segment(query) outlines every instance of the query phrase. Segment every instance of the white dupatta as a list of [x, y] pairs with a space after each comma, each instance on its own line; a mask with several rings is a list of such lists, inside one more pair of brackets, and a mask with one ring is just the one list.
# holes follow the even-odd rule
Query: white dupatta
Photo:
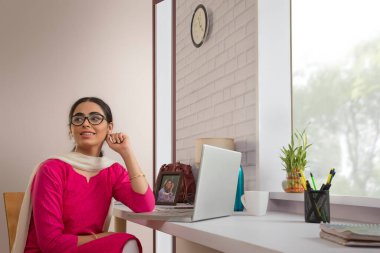
[[[17, 226], [16, 235], [11, 253], [23, 253], [25, 248], [29, 228], [32, 209], [31, 202], [31, 185], [33, 181], [34, 177], [40, 166], [39, 163], [34, 169], [30, 177], [24, 196], [20, 211], [19, 218]], [[79, 153], [73, 152], [65, 154], [51, 157], [50, 159], [58, 159], [65, 162], [69, 164], [74, 168], [81, 170], [92, 172], [99, 171], [110, 166], [115, 163], [115, 162], [105, 157], [95, 157], [89, 156]], [[112, 209], [112, 200], [103, 228], [104, 231], [107, 231], [109, 226], [111, 217]]]

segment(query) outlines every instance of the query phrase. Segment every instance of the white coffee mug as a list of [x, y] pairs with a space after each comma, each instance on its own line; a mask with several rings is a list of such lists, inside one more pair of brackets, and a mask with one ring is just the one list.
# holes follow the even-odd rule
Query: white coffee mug
[[268, 202], [269, 198], [269, 192], [267, 191], [245, 191], [241, 198], [243, 205], [247, 211], [247, 213], [252, 215], [259, 216], [265, 215], [267, 211]]

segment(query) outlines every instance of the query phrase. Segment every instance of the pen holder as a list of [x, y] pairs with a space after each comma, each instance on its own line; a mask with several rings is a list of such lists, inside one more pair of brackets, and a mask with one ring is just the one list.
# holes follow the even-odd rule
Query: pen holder
[[309, 190], [304, 192], [305, 218], [305, 222], [314, 223], [318, 223], [322, 222], [325, 223], [329, 223], [330, 221], [330, 206], [329, 191], [327, 190], [317, 191]]

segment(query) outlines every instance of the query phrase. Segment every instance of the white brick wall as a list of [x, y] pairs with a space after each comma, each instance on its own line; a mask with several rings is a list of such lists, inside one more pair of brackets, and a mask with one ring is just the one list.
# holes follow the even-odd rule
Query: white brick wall
[[[176, 12], [176, 69], [176, 156], [177, 160], [194, 165], [195, 139], [205, 137], [227, 137], [235, 139], [236, 150], [243, 153], [242, 163], [245, 174], [245, 189], [253, 189], [255, 184], [256, 118], [258, 70], [257, 59], [257, 0], [178, 0]], [[195, 7], [200, 3], [204, 4], [207, 9], [211, 19], [210, 27], [207, 41], [199, 49], [193, 46], [190, 35], [190, 22]]]

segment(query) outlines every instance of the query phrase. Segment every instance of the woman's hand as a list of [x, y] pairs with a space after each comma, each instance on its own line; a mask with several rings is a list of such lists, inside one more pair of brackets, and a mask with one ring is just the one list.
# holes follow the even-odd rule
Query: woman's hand
[[123, 133], [112, 133], [107, 136], [106, 141], [110, 148], [116, 152], [120, 154], [123, 159], [129, 174], [132, 177], [138, 175], [135, 179], [131, 180], [132, 189], [136, 192], [144, 195], [148, 188], [148, 184], [144, 175], [144, 174], [140, 168], [136, 159], [130, 143], [129, 139], [127, 135]]
[[98, 239], [104, 237], [108, 236], [114, 233], [115, 232], [105, 232], [101, 233], [95, 235], [97, 236], [93, 235], [82, 235], [78, 236], [77, 246], [80, 246], [91, 241], [96, 240], [95, 237]]
[[127, 135], [123, 133], [119, 132], [121, 133], [112, 133], [107, 136], [106, 141], [110, 148], [116, 152], [120, 154], [122, 154], [128, 150], [129, 146], [129, 139]]

